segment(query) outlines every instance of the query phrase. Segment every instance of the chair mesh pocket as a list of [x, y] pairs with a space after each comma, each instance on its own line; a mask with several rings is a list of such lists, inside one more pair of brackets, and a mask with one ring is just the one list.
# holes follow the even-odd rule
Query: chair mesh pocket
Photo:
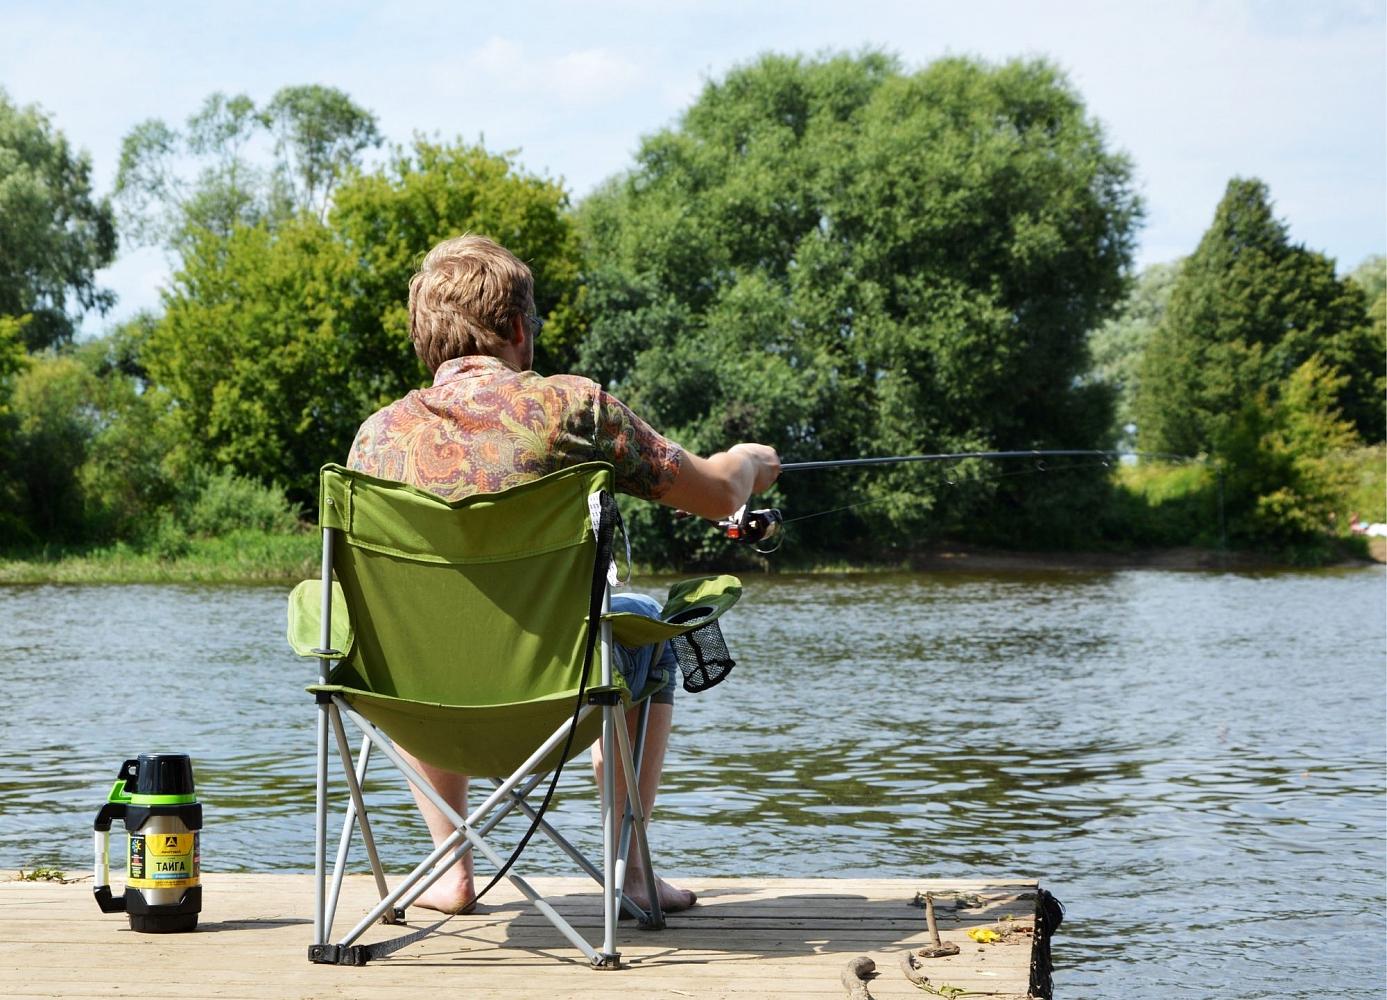
[[[714, 620], [685, 634], [671, 638], [668, 642], [673, 649], [682, 674], [684, 689], [692, 693], [703, 692], [724, 680], [735, 665], [735, 661], [731, 658], [718, 623]], [[690, 608], [672, 617], [668, 620], [675, 624], [706, 616], [710, 610], [706, 608]]]

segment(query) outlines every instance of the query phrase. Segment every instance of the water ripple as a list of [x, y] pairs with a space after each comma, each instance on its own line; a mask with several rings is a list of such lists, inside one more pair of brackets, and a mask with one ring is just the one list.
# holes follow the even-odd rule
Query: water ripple
[[[740, 664], [731, 682], [701, 697], [682, 696], [657, 817], [657, 847], [673, 871], [696, 874], [952, 877], [1015, 874], [1039, 876], [1069, 907], [1055, 950], [1058, 995], [1075, 997], [1382, 996], [1387, 817], [1384, 781], [1384, 574], [1373, 570], [1254, 575], [1149, 572], [753, 579], [725, 631]], [[88, 864], [90, 822], [122, 759], [143, 749], [182, 749], [193, 754], [207, 821], [203, 850], [211, 870], [305, 870], [311, 865], [313, 705], [302, 689], [314, 671], [283, 648], [283, 587], [13, 587], [0, 589], [0, 610], [11, 627], [0, 639], [0, 672], [8, 697], [0, 791], [0, 866]], [[378, 834], [404, 866], [428, 840], [413, 807], [390, 786], [369, 786]], [[557, 806], [558, 822], [591, 821], [593, 800], [582, 776]], [[533, 864], [557, 865], [555, 851], [539, 846]], [[575, 838], [586, 849], [597, 845], [581, 825]]]

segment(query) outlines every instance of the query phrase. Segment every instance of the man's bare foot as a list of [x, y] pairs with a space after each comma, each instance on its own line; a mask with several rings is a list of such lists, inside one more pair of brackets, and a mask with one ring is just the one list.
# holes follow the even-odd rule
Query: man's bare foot
[[410, 905], [452, 915], [459, 915], [471, 912], [475, 906], [475, 891], [470, 879], [463, 883], [444, 876]]
[[[673, 886], [658, 877], [656, 882], [661, 908], [664, 913], [678, 912], [692, 907], [697, 901], [696, 895], [691, 891]], [[637, 872], [628, 872], [625, 881], [625, 895], [643, 909], [649, 909], [649, 901], [644, 874]]]

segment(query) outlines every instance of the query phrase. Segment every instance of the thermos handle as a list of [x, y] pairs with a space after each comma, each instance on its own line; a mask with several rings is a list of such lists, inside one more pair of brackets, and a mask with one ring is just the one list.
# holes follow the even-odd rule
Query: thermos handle
[[113, 820], [125, 821], [128, 805], [123, 802], [107, 802], [101, 808], [94, 822], [94, 895], [102, 913], [118, 913], [126, 911], [126, 901], [124, 893], [119, 896], [114, 896], [109, 886], [109, 861], [108, 857], [110, 828]]

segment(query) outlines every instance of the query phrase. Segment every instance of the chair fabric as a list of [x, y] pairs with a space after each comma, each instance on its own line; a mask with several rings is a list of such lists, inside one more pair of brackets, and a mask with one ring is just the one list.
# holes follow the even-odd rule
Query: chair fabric
[[[448, 502], [427, 492], [332, 465], [322, 468], [320, 522], [338, 533], [334, 550], [333, 645], [341, 654], [325, 683], [309, 690], [338, 694], [411, 754], [436, 766], [468, 774], [510, 774], [536, 747], [538, 740], [571, 716], [580, 684], [596, 543], [590, 502], [600, 490], [612, 490], [611, 466], [594, 463], [574, 466], [507, 491]], [[682, 582], [672, 589], [666, 615], [698, 607], [707, 613], [676, 625], [631, 614], [609, 614], [615, 639], [631, 646], [662, 641], [698, 628], [734, 605], [742, 590], [736, 577], [722, 576]], [[290, 643], [303, 655], [315, 655], [321, 583], [306, 580], [290, 601]], [[575, 755], [596, 739], [601, 719], [591, 714], [579, 727], [570, 752]], [[626, 704], [634, 700], [618, 671], [612, 679]], [[588, 688], [600, 684], [599, 663], [592, 663]]]

